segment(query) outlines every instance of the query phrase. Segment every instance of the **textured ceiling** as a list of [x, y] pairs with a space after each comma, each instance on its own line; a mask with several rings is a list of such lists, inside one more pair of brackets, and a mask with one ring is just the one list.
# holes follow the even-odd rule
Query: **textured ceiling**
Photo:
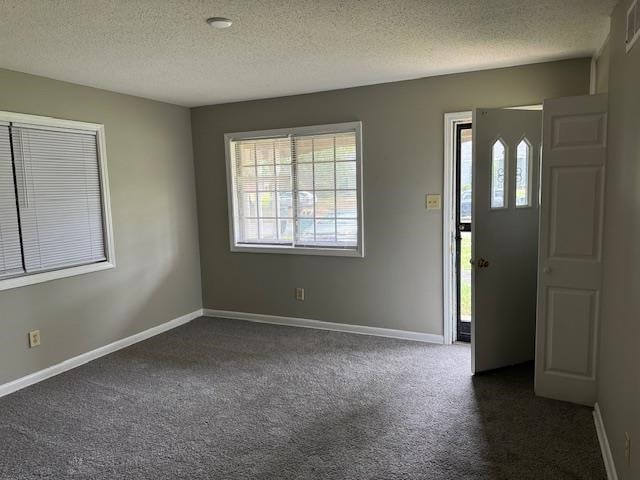
[[[219, 0], [1, 0], [0, 5], [0, 67], [189, 106], [295, 94], [443, 74], [590, 55], [603, 42], [614, 0]], [[209, 16], [225, 16], [234, 20], [234, 26], [223, 31], [210, 28], [204, 21]]]

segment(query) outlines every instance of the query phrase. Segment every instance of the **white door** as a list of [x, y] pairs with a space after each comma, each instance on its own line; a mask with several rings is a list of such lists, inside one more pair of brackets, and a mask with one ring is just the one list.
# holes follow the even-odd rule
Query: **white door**
[[593, 406], [596, 394], [595, 376], [597, 348], [596, 341], [599, 320], [602, 260], [602, 238], [606, 145], [607, 95], [595, 95], [564, 98], [544, 101], [544, 142], [542, 168], [542, 200], [540, 226], [539, 283], [536, 353], [535, 391], [539, 395]]
[[473, 126], [474, 130], [472, 254], [474, 267], [472, 271], [473, 294], [472, 331], [472, 369], [475, 373], [533, 360], [535, 347], [536, 294], [537, 272], [539, 158], [542, 124], [542, 112], [529, 110], [497, 109], [479, 109], [474, 112]]

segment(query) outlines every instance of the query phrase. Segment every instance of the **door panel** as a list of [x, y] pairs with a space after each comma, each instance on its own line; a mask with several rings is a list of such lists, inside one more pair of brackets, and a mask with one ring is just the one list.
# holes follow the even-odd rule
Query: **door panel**
[[551, 223], [549, 227], [550, 239], [550, 256], [556, 258], [587, 258], [598, 259], [600, 251], [600, 240], [596, 226], [600, 224], [600, 205], [604, 186], [603, 182], [602, 167], [573, 167], [551, 167], [550, 206]]
[[479, 109], [474, 112], [473, 252], [474, 266], [473, 270], [472, 369], [475, 373], [533, 360], [535, 347], [535, 327], [538, 233], [538, 209], [539, 155], [541, 142], [542, 116], [541, 111], [503, 109]]
[[[593, 363], [595, 340], [594, 336], [595, 330], [596, 310], [598, 306], [598, 293], [591, 290], [557, 288], [551, 287], [548, 291], [548, 298], [547, 341], [548, 347], [545, 362], [547, 371], [562, 374], [590, 376], [593, 372], [594, 367]], [[566, 343], [572, 342], [573, 348], [567, 350]]]
[[536, 359], [535, 388], [538, 395], [590, 405], [594, 403], [596, 393], [595, 372], [600, 304], [602, 235], [606, 154], [606, 94], [549, 100], [544, 102], [544, 141], [542, 165], [542, 202], [540, 214], [540, 239], [538, 293], [538, 315], [536, 329]]

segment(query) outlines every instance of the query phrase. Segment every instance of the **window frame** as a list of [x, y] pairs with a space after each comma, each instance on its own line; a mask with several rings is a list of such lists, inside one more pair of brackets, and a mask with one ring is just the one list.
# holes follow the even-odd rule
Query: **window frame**
[[[229, 133], [224, 133], [228, 207], [230, 252], [312, 255], [344, 257], [364, 257], [363, 206], [363, 193], [362, 180], [363, 176], [362, 157], [362, 121], [330, 124]], [[238, 216], [238, 208], [235, 197], [236, 183], [236, 178], [233, 171], [232, 161], [231, 142], [243, 140], [301, 135], [315, 135], [350, 132], [355, 130], [356, 138], [356, 176], [358, 228], [357, 243], [357, 248], [314, 247], [250, 244], [238, 244], [235, 233], [236, 229], [235, 220]]]
[[116, 264], [110, 198], [104, 125], [57, 118], [12, 112], [0, 111], [0, 122], [29, 124], [59, 131], [70, 130], [76, 131], [80, 130], [95, 133], [101, 192], [104, 239], [105, 243], [105, 261], [69, 267], [30, 274], [26, 272], [21, 275], [0, 280], [0, 291], [89, 273], [115, 268]]

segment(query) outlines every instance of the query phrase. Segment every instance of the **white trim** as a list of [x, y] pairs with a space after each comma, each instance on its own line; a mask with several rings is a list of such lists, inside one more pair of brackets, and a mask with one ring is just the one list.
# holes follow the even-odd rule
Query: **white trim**
[[[230, 251], [236, 252], [334, 256], [343, 257], [364, 257], [364, 227], [363, 202], [364, 198], [362, 181], [363, 173], [362, 121], [276, 129], [228, 133], [224, 134], [228, 206]], [[231, 146], [232, 142], [237, 140], [267, 138], [283, 138], [300, 135], [313, 135], [335, 133], [352, 132], [356, 133], [356, 174], [358, 203], [357, 207], [358, 221], [358, 230], [357, 247], [344, 248], [327, 246], [300, 247], [295, 245], [249, 244], [241, 244], [236, 241], [237, 232], [234, 219], [238, 217], [238, 209], [234, 193], [236, 188], [232, 165], [232, 157]]]
[[455, 128], [457, 123], [467, 123], [472, 121], [472, 111], [445, 113], [444, 118], [444, 152], [443, 207], [443, 318], [444, 344], [451, 344], [455, 339], [456, 332], [455, 315], [456, 308], [454, 274], [455, 268], [452, 261], [455, 245], [455, 235], [454, 212], [452, 207], [454, 203], [454, 193], [453, 184], [455, 176]]
[[596, 94], [597, 86], [597, 59], [595, 55], [591, 57], [590, 68], [590, 79], [589, 94], [592, 95]]
[[224, 139], [233, 140], [268, 138], [280, 137], [284, 138], [293, 135], [314, 135], [334, 133], [342, 133], [349, 130], [357, 129], [362, 127], [362, 122], [357, 121], [353, 122], [347, 122], [330, 124], [316, 125], [297, 127], [238, 132], [226, 133]]
[[597, 94], [597, 82], [598, 62], [600, 58], [605, 47], [610, 40], [610, 18], [608, 18], [607, 32], [605, 37], [598, 48], [594, 53], [591, 59], [590, 70], [590, 91], [589, 89], [591, 95]]
[[618, 476], [616, 470], [606, 431], [600, 409], [598, 403], [596, 402], [594, 407], [593, 414], [596, 431], [602, 454], [602, 456], [606, 471], [608, 480], [618, 480]]
[[98, 132], [104, 125], [99, 124], [77, 121], [44, 116], [20, 113], [16, 112], [0, 111], [0, 121], [23, 124], [31, 126], [46, 126], [59, 129], [66, 129]]
[[17, 277], [0, 280], [0, 291], [49, 281], [57, 279], [79, 275], [111, 269], [115, 267], [115, 265], [107, 261], [103, 262], [89, 264], [73, 267], [33, 274], [26, 274]]
[[533, 104], [531, 105], [527, 105], [515, 106], [507, 107], [504, 109], [523, 110], [542, 111], [543, 109], [543, 104]]
[[302, 247], [298, 246], [290, 246], [268, 245], [252, 244], [247, 246], [241, 245], [231, 245], [231, 252], [258, 253], [271, 253], [284, 254], [307, 255], [324, 256], [347, 257], [357, 257], [361, 258], [365, 256], [356, 249], [340, 248]]
[[12, 112], [0, 111], [0, 123], [4, 122], [35, 127], [42, 126], [52, 130], [58, 130], [92, 132], [96, 135], [96, 143], [100, 176], [100, 183], [102, 199], [103, 217], [103, 226], [105, 242], [105, 252], [106, 260], [101, 262], [65, 268], [34, 274], [25, 273], [16, 277], [0, 280], [0, 291], [88, 273], [111, 269], [116, 266], [116, 262], [108, 174], [105, 132], [104, 125], [56, 118]]
[[[625, 20], [626, 18], [625, 27], [626, 25], [625, 34], [625, 52], [628, 53], [634, 45], [636, 41], [640, 38], [640, 27], [637, 25], [635, 25], [636, 30], [631, 40], [626, 37], [629, 32], [629, 19], [632, 14], [632, 10], [639, 8], [637, 5], [638, 0], [634, 0], [631, 4], [626, 13]], [[640, 22], [640, 16], [636, 10], [635, 18], [635, 22]]]
[[444, 344], [443, 336], [439, 335], [409, 331], [375, 327], [329, 322], [302, 318], [229, 311], [205, 308], [203, 311], [204, 316], [215, 318], [221, 318], [254, 322], [289, 326], [351, 333], [409, 340], [429, 343]]
[[116, 341], [104, 346], [69, 359], [45, 369], [38, 371], [5, 384], [0, 385], [0, 397], [4, 396], [54, 376], [116, 351], [124, 348], [187, 323], [196, 318], [203, 316], [203, 310], [200, 309], [133, 335]]

